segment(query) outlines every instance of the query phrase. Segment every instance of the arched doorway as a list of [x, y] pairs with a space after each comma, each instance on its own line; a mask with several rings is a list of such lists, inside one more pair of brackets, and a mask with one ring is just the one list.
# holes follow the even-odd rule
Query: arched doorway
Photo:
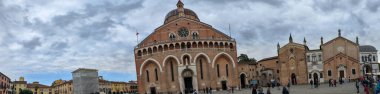
[[315, 81], [319, 81], [319, 79], [317, 78], [319, 78], [317, 73], [314, 73], [313, 76], [313, 80]]
[[296, 85], [297, 83], [297, 79], [295, 73], [292, 73], [291, 75], [291, 79], [292, 85]]
[[193, 71], [190, 70], [190, 69], [186, 69], [182, 72], [182, 76], [184, 80], [184, 82], [185, 90], [184, 88], [185, 93], [192, 93], [193, 89]]
[[227, 81], [221, 81], [222, 87], [223, 90], [227, 90]]
[[241, 84], [241, 88], [245, 88], [246, 86], [246, 78], [245, 74], [241, 74], [240, 77]]

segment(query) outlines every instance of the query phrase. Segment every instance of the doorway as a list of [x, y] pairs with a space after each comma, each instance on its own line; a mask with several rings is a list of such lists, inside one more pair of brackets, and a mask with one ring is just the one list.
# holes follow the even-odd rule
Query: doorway
[[223, 90], [227, 90], [227, 81], [221, 81], [222, 87]]
[[319, 78], [317, 73], [314, 73], [313, 76], [314, 81], [319, 81]]
[[192, 93], [193, 89], [192, 81], [192, 77], [184, 77], [185, 87], [185, 93]]
[[246, 83], [245, 78], [246, 78], [245, 74], [242, 74], [240, 75], [241, 87], [244, 88], [246, 87]]
[[297, 79], [295, 73], [292, 73], [291, 75], [291, 79], [292, 85], [296, 85], [297, 83]]
[[344, 78], [344, 70], [340, 70], [339, 73], [339, 78]]
[[152, 87], [150, 88], [151, 94], [156, 94], [156, 88], [155, 87]]

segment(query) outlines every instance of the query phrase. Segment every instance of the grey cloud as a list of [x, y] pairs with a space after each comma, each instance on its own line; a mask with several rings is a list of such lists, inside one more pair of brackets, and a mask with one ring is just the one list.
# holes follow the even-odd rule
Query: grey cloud
[[33, 40], [23, 42], [22, 45], [27, 48], [34, 49], [39, 46], [41, 46], [41, 43], [40, 38], [36, 37], [36, 38], [31, 39]]
[[[231, 0], [233, 1], [229, 0], [204, 0], [204, 2], [209, 2], [223, 4], [227, 4], [233, 2], [242, 2], [246, 3], [246, 2], [261, 3], [268, 4], [274, 6], [281, 6], [284, 2], [284, 0]], [[239, 7], [238, 5], [237, 7]]]
[[[368, 0], [366, 4], [368, 9], [372, 12], [377, 12], [380, 6], [380, 1], [378, 0]], [[361, 0], [357, 0], [359, 1]]]

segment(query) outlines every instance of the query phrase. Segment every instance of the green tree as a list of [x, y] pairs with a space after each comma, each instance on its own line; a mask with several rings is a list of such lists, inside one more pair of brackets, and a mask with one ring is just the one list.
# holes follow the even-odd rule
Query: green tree
[[244, 54], [240, 54], [240, 56], [238, 56], [238, 63], [243, 63], [256, 64], [257, 62], [258, 61], [254, 58], [249, 58], [248, 55]]
[[22, 94], [32, 94], [34, 93], [30, 90], [26, 89], [24, 90], [23, 90], [19, 93]]

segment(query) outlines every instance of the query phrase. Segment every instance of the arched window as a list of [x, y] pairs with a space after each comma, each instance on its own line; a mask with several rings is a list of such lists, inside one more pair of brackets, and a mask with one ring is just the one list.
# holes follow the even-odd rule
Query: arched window
[[229, 76], [228, 71], [228, 64], [226, 64], [226, 76], [228, 77]]
[[220, 77], [219, 68], [219, 64], [217, 64], [217, 76]]
[[193, 32], [192, 35], [193, 39], [198, 39], [198, 32]]
[[174, 80], [174, 72], [173, 69], [174, 71], [173, 67], [173, 63], [174, 62], [170, 61], [171, 73], [171, 78], [173, 82]]
[[202, 59], [199, 60], [200, 64], [200, 70], [201, 78], [203, 81], [203, 68]]
[[176, 37], [175, 34], [171, 33], [169, 34], [169, 38], [171, 41], [175, 40]]
[[364, 56], [361, 57], [362, 61], [363, 63], [364, 61]]
[[373, 57], [373, 61], [377, 61], [376, 60], [375, 54]]
[[148, 83], [149, 81], [149, 71], [147, 69], [146, 72], [147, 77], [146, 78]]
[[158, 81], [158, 76], [157, 69], [155, 69], [155, 73], [156, 81]]

